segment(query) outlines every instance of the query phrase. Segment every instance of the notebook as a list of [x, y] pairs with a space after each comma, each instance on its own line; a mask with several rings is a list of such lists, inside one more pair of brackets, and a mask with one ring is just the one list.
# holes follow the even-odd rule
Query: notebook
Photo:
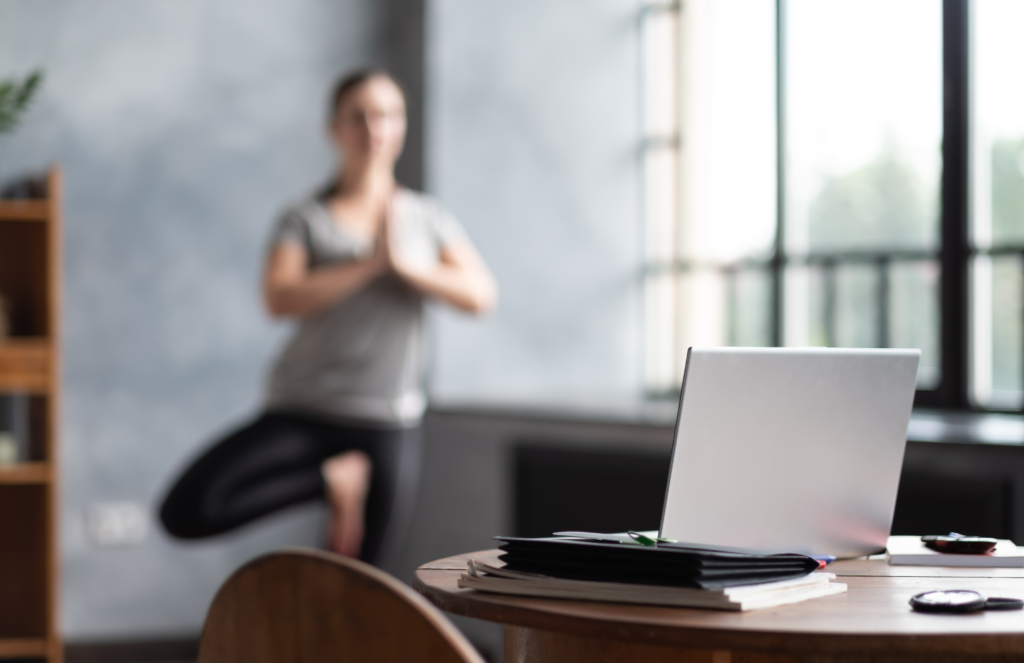
[[1019, 547], [1009, 540], [1000, 540], [992, 553], [979, 555], [952, 554], [935, 551], [925, 546], [918, 536], [893, 536], [888, 539], [886, 557], [890, 565], [966, 567], [999, 568], [1024, 568], [1024, 548]]

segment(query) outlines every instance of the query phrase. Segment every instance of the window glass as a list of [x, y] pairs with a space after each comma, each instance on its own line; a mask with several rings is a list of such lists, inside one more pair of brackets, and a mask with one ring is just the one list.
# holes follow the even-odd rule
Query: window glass
[[771, 281], [763, 265], [744, 266], [736, 263], [747, 258], [767, 259], [774, 248], [776, 221], [775, 0], [691, 0], [682, 12], [668, 9], [674, 5], [653, 5], [644, 11], [642, 23], [644, 129], [643, 154], [647, 272], [645, 277], [646, 335], [646, 383], [651, 392], [667, 391], [679, 387], [688, 345], [769, 344], [772, 325]]
[[890, 302], [888, 324], [889, 346], [899, 348], [919, 348], [922, 352], [918, 375], [918, 389], [933, 389], [937, 387], [940, 379], [939, 292], [939, 268], [936, 262], [931, 260], [899, 262], [892, 264], [889, 270], [889, 294]]
[[725, 274], [727, 291], [726, 296], [730, 306], [727, 316], [728, 322], [727, 345], [748, 347], [767, 346], [771, 344], [773, 320], [772, 305], [772, 276], [769, 269], [760, 267], [732, 269]]
[[644, 77], [643, 113], [644, 129], [643, 157], [646, 245], [648, 261], [671, 262], [675, 256], [674, 248], [678, 219], [678, 186], [679, 84], [678, 11], [653, 6], [644, 12], [642, 41], [643, 45]]
[[677, 345], [675, 286], [676, 275], [669, 270], [664, 270], [656, 273], [650, 273], [645, 278], [645, 381], [647, 389], [653, 392], [666, 392], [679, 386], [676, 382], [677, 372], [676, 368], [677, 360], [675, 356]]
[[1018, 0], [984, 0], [975, 4], [974, 57], [974, 171], [975, 201], [973, 231], [975, 244], [983, 248], [1010, 244], [1024, 246], [1024, 85], [1020, 85], [1020, 64], [1024, 59], [1024, 44], [1019, 31], [1024, 23], [1024, 4]]
[[642, 165], [644, 176], [644, 217], [646, 257], [648, 268], [645, 278], [645, 380], [648, 390], [662, 392], [672, 389], [676, 381], [677, 349], [677, 279], [674, 266], [678, 219], [679, 163], [678, 145], [679, 123], [679, 27], [678, 12], [666, 6], [650, 6], [642, 14], [643, 104], [643, 122]]
[[791, 261], [810, 260], [807, 266], [790, 266], [786, 276], [786, 342], [790, 345], [825, 345], [843, 347], [915, 347], [923, 350], [919, 384], [922, 389], [936, 386], [939, 376], [938, 261], [942, 118], [942, 4], [931, 0], [861, 0], [787, 0], [786, 7], [785, 87], [786, 91], [786, 250]]
[[1021, 384], [1021, 321], [1022, 313], [1021, 260], [1016, 256], [997, 256], [992, 259], [991, 277], [993, 321], [992, 328], [992, 355], [999, 359], [992, 364], [992, 405], [1005, 406], [1019, 407]]
[[972, 377], [971, 390], [974, 401], [986, 407], [999, 409], [1006, 408], [1018, 409], [1021, 405], [1022, 327], [1024, 289], [1022, 285], [1022, 262], [1018, 255], [981, 255], [972, 260], [971, 273], [973, 292]]
[[930, 0], [790, 0], [786, 3], [787, 179], [787, 245], [791, 252], [867, 249], [930, 249], [937, 246], [942, 119], [942, 80], [941, 3]]
[[833, 262], [791, 267], [786, 271], [788, 334], [802, 339], [801, 345], [843, 347], [889, 347], [922, 349], [918, 378], [918, 388], [925, 389], [937, 388], [939, 379], [939, 335], [938, 264], [933, 260], [900, 261], [844, 264]]
[[880, 314], [878, 302], [880, 272], [873, 265], [855, 264], [837, 266], [834, 271], [835, 286], [831, 289], [834, 294], [834, 302], [830, 305], [834, 311], [834, 340], [831, 345], [838, 347], [878, 347], [884, 344], [879, 337]]
[[774, 0], [695, 0], [686, 4], [682, 19], [682, 208], [679, 253], [683, 257], [721, 263], [747, 257], [767, 257], [773, 249], [776, 225], [775, 4]]
[[981, 253], [972, 260], [972, 399], [980, 405], [996, 408], [1017, 408], [1021, 407], [1024, 364], [1022, 360], [1022, 270], [1020, 249], [1024, 249], [1024, 87], [1020, 83], [1020, 64], [1024, 59], [1024, 41], [1020, 37], [1020, 26], [1024, 24], [1024, 4], [1018, 0], [982, 0], [974, 4], [973, 67], [974, 85], [972, 183], [973, 191], [972, 242]]

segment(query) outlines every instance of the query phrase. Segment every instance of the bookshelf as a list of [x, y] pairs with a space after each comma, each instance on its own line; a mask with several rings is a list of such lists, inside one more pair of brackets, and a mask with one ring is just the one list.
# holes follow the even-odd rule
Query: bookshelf
[[17, 395], [24, 407], [28, 436], [17, 462], [0, 465], [0, 660], [63, 662], [63, 649], [57, 626], [59, 571], [57, 536], [57, 512], [59, 501], [58, 445], [57, 441], [60, 386], [60, 323], [61, 209], [62, 187], [60, 170], [54, 167], [47, 175], [47, 198], [39, 200], [0, 200], [0, 294], [8, 301], [8, 337], [0, 337], [0, 396]]

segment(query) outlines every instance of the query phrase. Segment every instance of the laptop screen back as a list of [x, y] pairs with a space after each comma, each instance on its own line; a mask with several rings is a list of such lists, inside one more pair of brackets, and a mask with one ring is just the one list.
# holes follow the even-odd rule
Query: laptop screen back
[[679, 541], [851, 557], [882, 551], [890, 530], [904, 452], [920, 353], [916, 350], [748, 348], [691, 348], [688, 354], [676, 424], [670, 473], [660, 535]]

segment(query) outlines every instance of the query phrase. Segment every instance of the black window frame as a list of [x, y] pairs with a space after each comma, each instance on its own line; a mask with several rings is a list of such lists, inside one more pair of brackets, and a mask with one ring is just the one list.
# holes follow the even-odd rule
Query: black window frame
[[914, 405], [952, 409], [972, 409], [969, 392], [969, 327], [970, 323], [969, 262], [972, 254], [969, 233], [971, 206], [970, 140], [971, 104], [970, 20], [971, 14], [970, 0], [943, 0], [943, 114], [942, 171], [940, 190], [940, 339], [941, 381], [934, 393], [919, 391]]
[[[916, 390], [914, 407], [979, 412], [1022, 412], [1024, 408], [987, 407], [972, 401], [970, 390], [971, 351], [970, 340], [971, 313], [970, 274], [972, 258], [983, 255], [1019, 255], [1024, 263], [1024, 246], [974, 247], [970, 235], [972, 207], [971, 139], [972, 109], [972, 0], [942, 0], [942, 114], [941, 173], [939, 189], [939, 246], [932, 250], [860, 250], [787, 255], [785, 240], [787, 175], [786, 170], [786, 36], [787, 0], [775, 0], [776, 59], [776, 175], [777, 179], [775, 237], [770, 256], [714, 266], [678, 258], [669, 262], [648, 261], [645, 270], [647, 276], [666, 273], [685, 274], [701, 268], [720, 271], [726, 283], [727, 311], [735, 311], [736, 278], [744, 271], [760, 271], [770, 276], [769, 328], [768, 340], [771, 346], [784, 346], [785, 278], [788, 266], [809, 265], [822, 269], [825, 287], [825, 332], [828, 346], [835, 345], [835, 268], [850, 264], [873, 265], [877, 272], [877, 347], [888, 346], [889, 267], [896, 262], [929, 260], [938, 263], [938, 334], [940, 374], [936, 387]], [[658, 11], [686, 11], [680, 3], [648, 4], [643, 14]], [[644, 145], [657, 143], [650, 136]], [[678, 135], [661, 140], [679, 140]], [[651, 396], [668, 395], [652, 391]]]

